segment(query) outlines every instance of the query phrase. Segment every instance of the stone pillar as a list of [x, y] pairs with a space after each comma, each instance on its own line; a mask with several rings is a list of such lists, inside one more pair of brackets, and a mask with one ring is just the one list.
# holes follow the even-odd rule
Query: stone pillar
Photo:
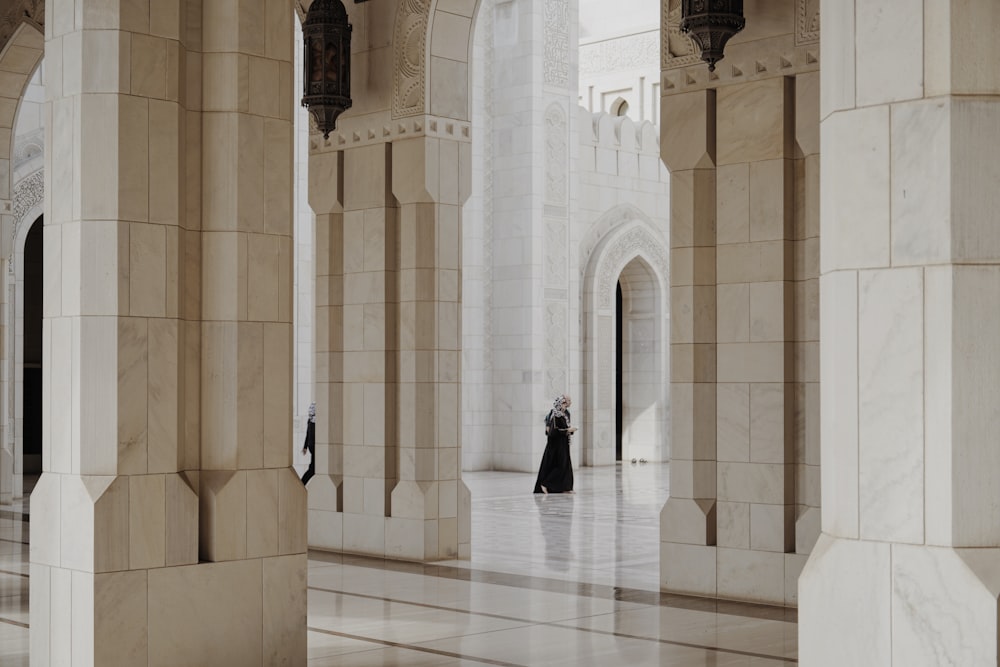
[[469, 175], [470, 143], [451, 139], [422, 136], [334, 151], [323, 151], [332, 143], [315, 139], [310, 162], [310, 203], [317, 215], [317, 475], [309, 485], [310, 545], [371, 555], [426, 560], [469, 557], [471, 523], [469, 493], [460, 479], [460, 284], [460, 210], [469, 193]]
[[670, 190], [670, 303], [671, 443], [670, 496], [661, 513], [661, 585], [669, 591], [716, 596], [716, 474], [716, 378], [717, 374], [716, 311], [716, 90], [703, 90], [664, 98], [660, 154], [671, 173]]
[[994, 219], [1000, 203], [995, 145], [1000, 131], [1000, 71], [995, 67], [1000, 16], [992, 0], [910, 2], [903, 0], [880, 0], [866, 3], [823, 3], [822, 216], [822, 535], [800, 580], [800, 653], [802, 665], [996, 665], [998, 660], [998, 593], [1000, 586], [1000, 454], [996, 439], [1000, 362], [1000, 231]]
[[389, 143], [344, 150], [344, 209], [339, 260], [342, 264], [342, 284], [341, 331], [343, 368], [341, 433], [342, 449], [344, 550], [377, 554], [385, 549], [385, 519], [391, 513], [390, 496], [397, 480], [398, 447], [397, 416], [398, 349], [396, 320], [399, 297], [398, 255], [400, 251], [398, 213], [391, 195], [392, 159]]
[[819, 121], [820, 72], [801, 73], [795, 80], [795, 138], [793, 160], [795, 173], [794, 218], [794, 333], [795, 349], [794, 400], [792, 429], [795, 471], [795, 507], [794, 552], [785, 555], [785, 604], [797, 605], [797, 579], [819, 535], [820, 529], [820, 472], [819, 277], [819, 190], [820, 144]]
[[44, 369], [44, 473], [33, 496], [31, 554], [31, 665], [82, 663], [97, 665], [300, 664], [305, 662], [305, 494], [290, 466], [291, 362], [291, 109], [290, 98], [292, 6], [287, 0], [200, 3], [76, 1], [49, 8], [46, 24], [48, 126], [54, 129], [46, 150]]
[[784, 602], [784, 554], [794, 550], [793, 385], [794, 376], [793, 243], [793, 182], [794, 78], [776, 77], [722, 88], [717, 91], [717, 330], [718, 594], [723, 597]]
[[671, 360], [673, 409], [671, 495], [661, 514], [661, 579], [664, 590], [789, 605], [796, 604], [796, 581], [817, 534], [818, 473], [815, 443], [818, 369], [817, 308], [818, 241], [815, 212], [818, 152], [817, 67], [814, 4], [777, 0], [764, 9], [748, 9], [747, 29], [730, 43], [723, 65], [710, 74], [679, 30], [680, 3], [672, 0], [664, 12], [663, 37], [666, 45], [663, 80], [662, 156], [671, 172]]
[[[12, 214], [13, 202], [9, 199], [0, 199], [0, 228], [12, 232], [4, 236], [6, 240], [0, 247], [0, 323], [0, 388], [0, 453], [0, 505], [8, 504], [22, 495], [23, 479], [18, 461], [14, 430], [15, 411], [14, 388], [16, 384], [14, 338], [11, 334], [14, 326], [13, 296], [15, 284], [12, 268], [8, 259], [13, 252], [13, 240], [14, 218]], [[9, 190], [9, 177], [0, 179], [5, 190]]]
[[344, 268], [343, 151], [310, 154], [308, 168], [310, 205], [316, 217], [315, 269], [316, 273], [316, 349], [315, 394], [317, 406], [316, 435], [316, 473], [308, 487], [309, 525], [309, 544], [314, 547], [339, 550], [343, 548], [343, 506], [344, 414], [343, 370], [344, 364], [343, 339]]
[[461, 418], [461, 208], [469, 196], [470, 174], [460, 164], [469, 165], [472, 144], [443, 138], [417, 138], [393, 143], [392, 190], [400, 205], [399, 310], [399, 401], [398, 428], [399, 482], [392, 494], [392, 510], [386, 531], [386, 554], [421, 560], [471, 558], [471, 498], [460, 476]]

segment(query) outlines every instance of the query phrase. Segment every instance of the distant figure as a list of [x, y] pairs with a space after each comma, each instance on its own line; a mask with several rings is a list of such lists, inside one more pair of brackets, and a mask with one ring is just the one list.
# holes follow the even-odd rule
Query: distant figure
[[555, 399], [552, 410], [546, 418], [546, 429], [547, 441], [533, 493], [573, 493], [574, 480], [569, 444], [571, 435], [578, 430], [570, 424], [570, 414], [568, 409], [572, 404], [569, 396], [561, 395]]
[[307, 451], [310, 455], [310, 460], [308, 468], [302, 477], [302, 482], [305, 486], [315, 473], [315, 428], [316, 406], [315, 402], [310, 404], [308, 412], [307, 432], [302, 452], [304, 455]]

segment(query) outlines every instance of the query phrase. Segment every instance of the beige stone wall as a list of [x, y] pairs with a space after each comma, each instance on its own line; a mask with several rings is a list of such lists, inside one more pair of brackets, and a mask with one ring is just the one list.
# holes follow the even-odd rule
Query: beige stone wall
[[[317, 475], [309, 485], [309, 544], [315, 547], [418, 560], [470, 557], [470, 496], [460, 478], [461, 206], [469, 196], [471, 148], [468, 118], [467, 61], [474, 3], [460, 3], [431, 16], [429, 3], [403, 2], [395, 9], [364, 4], [347, 6], [353, 26], [352, 95], [357, 101], [327, 140], [315, 133], [310, 139], [310, 204], [316, 214]], [[430, 56], [416, 45], [430, 43]]]
[[818, 73], [816, 37], [802, 30], [810, 4], [787, 1], [747, 11], [747, 29], [732, 41], [716, 74], [710, 74], [677, 29], [679, 2], [664, 7], [662, 156], [671, 172], [671, 303], [672, 445], [671, 496], [661, 515], [661, 579], [664, 590], [795, 605], [797, 576], [818, 533], [818, 215]]
[[51, 7], [45, 27], [49, 140], [46, 145], [45, 278], [45, 471], [32, 497], [32, 664], [112, 664], [197, 664], [210, 655], [214, 665], [297, 664], [305, 661], [305, 493], [290, 465], [292, 344], [291, 340], [292, 8], [290, 0], [250, 0], [246, 2], [104, 2], [77, 0]]

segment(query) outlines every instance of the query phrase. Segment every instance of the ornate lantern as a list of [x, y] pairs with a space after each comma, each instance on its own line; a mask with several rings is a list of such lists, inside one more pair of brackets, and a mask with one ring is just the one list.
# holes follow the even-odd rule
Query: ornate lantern
[[304, 94], [301, 104], [308, 108], [325, 139], [335, 129], [338, 116], [352, 106], [350, 87], [351, 25], [348, 21], [347, 12], [340, 0], [313, 0], [303, 24], [304, 52]]
[[725, 46], [731, 37], [744, 29], [746, 21], [743, 15], [743, 0], [682, 0], [682, 16], [680, 27], [683, 32], [688, 33], [700, 49], [702, 60], [708, 63], [710, 71], [714, 71], [716, 62], [723, 59]]

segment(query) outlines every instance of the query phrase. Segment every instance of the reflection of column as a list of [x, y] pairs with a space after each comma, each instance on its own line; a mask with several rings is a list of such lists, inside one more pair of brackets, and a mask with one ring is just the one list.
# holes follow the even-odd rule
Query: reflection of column
[[[281, 104], [291, 75], [291, 12], [286, 2], [257, 3], [260, 13], [237, 16], [220, 3], [197, 13], [156, 11], [160, 4], [81, 1], [46, 14], [46, 55], [63, 70], [46, 85], [53, 138], [46, 148], [44, 371], [45, 471], [32, 498], [31, 664], [200, 664], [211, 654], [222, 664], [305, 663], [305, 508], [302, 488], [289, 466], [291, 350], [290, 331], [290, 250], [291, 104]], [[72, 160], [54, 152], [53, 147], [75, 146]]]
[[666, 590], [707, 595], [716, 595], [716, 248], [715, 90], [673, 95], [663, 99], [662, 157], [671, 172], [670, 348], [671, 396], [671, 445], [670, 496], [661, 513], [661, 586]]
[[[995, 148], [1000, 135], [1000, 71], [995, 67], [1000, 16], [993, 0], [941, 0], [925, 3], [883, 0], [870, 3], [823, 2], [822, 217], [822, 534], [800, 579], [800, 650], [802, 665], [992, 665], [997, 663], [1000, 538], [1000, 452], [996, 438], [1000, 380], [1000, 246], [998, 173]], [[908, 16], [886, 32], [878, 16]]]

